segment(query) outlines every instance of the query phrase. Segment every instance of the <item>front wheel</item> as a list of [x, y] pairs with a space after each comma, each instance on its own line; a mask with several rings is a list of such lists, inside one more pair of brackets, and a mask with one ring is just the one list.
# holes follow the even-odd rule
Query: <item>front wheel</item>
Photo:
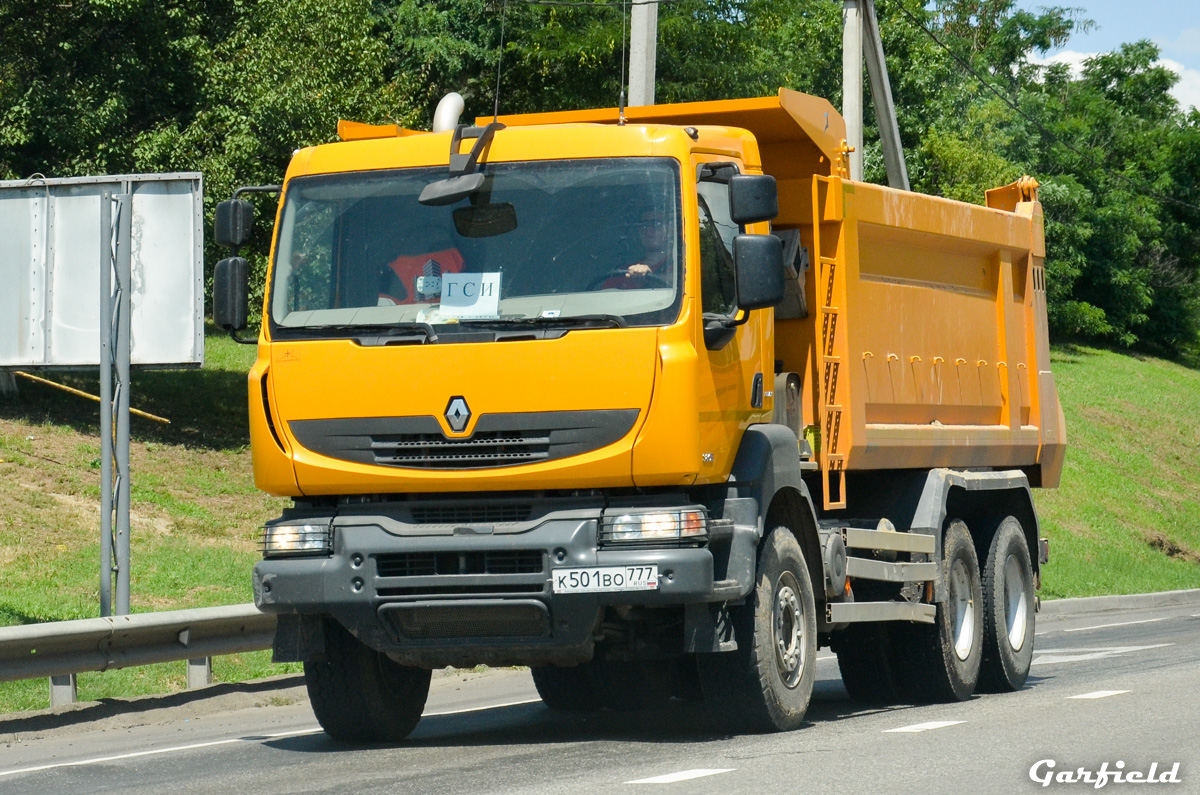
[[419, 722], [429, 690], [431, 671], [398, 664], [385, 655], [366, 646], [335, 622], [326, 620], [325, 625], [325, 659], [304, 664], [305, 680], [312, 708], [322, 728], [334, 740], [353, 743], [372, 742], [398, 742], [408, 736]]
[[781, 525], [770, 532], [759, 549], [756, 586], [745, 605], [730, 608], [738, 649], [734, 652], [700, 655], [698, 665], [702, 688], [711, 709], [741, 731], [786, 731], [800, 727], [810, 701], [814, 682], [817, 641], [815, 603], [808, 567], [796, 538], [788, 528]]
[[983, 571], [983, 588], [985, 636], [979, 689], [991, 692], [1018, 691], [1026, 681], [1032, 661], [1035, 627], [1035, 614], [1031, 557], [1020, 522], [1010, 515], [1001, 523], [991, 543]]
[[548, 708], [558, 711], [575, 712], [590, 712], [599, 710], [603, 706], [595, 678], [593, 662], [587, 662], [572, 667], [546, 666], [537, 666], [531, 667], [532, 678], [539, 696]]

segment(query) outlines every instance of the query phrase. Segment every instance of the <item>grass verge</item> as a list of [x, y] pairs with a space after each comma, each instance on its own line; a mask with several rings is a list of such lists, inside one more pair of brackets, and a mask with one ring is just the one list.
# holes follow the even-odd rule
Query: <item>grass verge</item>
[[1068, 425], [1068, 451], [1060, 489], [1034, 491], [1044, 535], [1051, 539], [1051, 563], [1044, 569], [1043, 596], [1047, 598], [1147, 592], [1200, 587], [1200, 371], [1157, 359], [1135, 357], [1092, 348], [1065, 346], [1054, 350], [1053, 366]]

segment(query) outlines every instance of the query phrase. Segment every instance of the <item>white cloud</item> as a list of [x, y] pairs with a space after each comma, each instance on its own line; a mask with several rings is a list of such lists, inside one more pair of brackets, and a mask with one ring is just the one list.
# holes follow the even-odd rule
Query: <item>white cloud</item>
[[1031, 53], [1029, 60], [1033, 63], [1042, 65], [1061, 64], [1069, 64], [1072, 78], [1078, 78], [1082, 73], [1083, 62], [1099, 53], [1085, 53], [1069, 50], [1063, 50], [1053, 55], [1047, 56], [1039, 56], [1035, 53]]
[[[1162, 58], [1155, 64], [1167, 68], [1179, 75], [1180, 79], [1170, 92], [1185, 111], [1190, 107], [1200, 108], [1200, 70], [1190, 68], [1177, 61], [1167, 58]], [[1069, 65], [1072, 77], [1078, 78], [1081, 74], [1084, 62], [1100, 53], [1085, 53], [1069, 50], [1064, 50], [1053, 55], [1041, 57], [1033, 54], [1030, 59], [1033, 63], [1046, 65], [1063, 63]], [[1194, 34], [1197, 48], [1200, 49], [1200, 28], [1185, 30], [1178, 41], [1182, 42], [1189, 35]]]
[[1180, 75], [1180, 81], [1172, 88], [1171, 93], [1185, 110], [1190, 106], [1200, 109], [1200, 70], [1188, 68], [1172, 59], [1160, 59], [1159, 64], [1168, 68]]
[[1161, 38], [1157, 42], [1164, 52], [1183, 56], [1194, 55], [1200, 55], [1200, 27], [1192, 27], [1181, 30], [1178, 35], [1172, 38]]

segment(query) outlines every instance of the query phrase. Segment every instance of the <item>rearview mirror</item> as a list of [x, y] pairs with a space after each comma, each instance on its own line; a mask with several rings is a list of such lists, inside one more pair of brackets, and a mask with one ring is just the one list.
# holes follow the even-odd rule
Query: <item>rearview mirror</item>
[[510, 203], [498, 203], [467, 206], [454, 209], [452, 215], [456, 230], [460, 236], [468, 238], [484, 238], [505, 234], [517, 228], [517, 218], [514, 206]]
[[739, 175], [731, 176], [729, 183], [730, 205], [731, 220], [740, 225], [772, 220], [778, 215], [778, 195], [775, 177], [768, 175]]
[[215, 266], [213, 282], [213, 317], [215, 325], [227, 331], [239, 331], [246, 328], [248, 321], [248, 261], [241, 257], [231, 257], [220, 260]]
[[247, 201], [239, 199], [233, 199], [220, 202], [217, 206], [214, 221], [214, 237], [217, 245], [229, 248], [235, 248], [241, 246], [249, 240], [253, 228], [254, 212], [253, 205]]
[[785, 292], [782, 241], [774, 235], [758, 235], [747, 234], [735, 236], [733, 244], [736, 290], [736, 304], [738, 308], [746, 311], [776, 306], [783, 300]]

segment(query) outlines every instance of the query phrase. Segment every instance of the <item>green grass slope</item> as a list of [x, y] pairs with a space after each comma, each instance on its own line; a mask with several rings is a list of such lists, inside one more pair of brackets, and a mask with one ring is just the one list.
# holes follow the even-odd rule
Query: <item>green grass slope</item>
[[1034, 491], [1044, 535], [1051, 539], [1050, 563], [1043, 572], [1043, 598], [1143, 592], [1200, 587], [1200, 371], [1169, 362], [1080, 347], [1060, 347], [1051, 356], [1067, 423], [1068, 451], [1060, 489]]

